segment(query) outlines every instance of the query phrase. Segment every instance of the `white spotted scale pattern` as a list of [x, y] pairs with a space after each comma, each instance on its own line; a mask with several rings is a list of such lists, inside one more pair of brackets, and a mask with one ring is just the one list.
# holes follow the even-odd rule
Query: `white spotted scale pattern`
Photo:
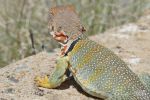
[[73, 75], [78, 84], [85, 90], [85, 92], [98, 97], [103, 98], [102, 94], [106, 95], [103, 97], [108, 97], [109, 100], [150, 100], [150, 92], [146, 86], [144, 86], [135, 73], [132, 72], [125, 63], [124, 61], [123, 61], [111, 51], [108, 49], [90, 40], [86, 39], [80, 39], [76, 44], [73, 49], [68, 55], [70, 59], [71, 68], [71, 72], [76, 72]]

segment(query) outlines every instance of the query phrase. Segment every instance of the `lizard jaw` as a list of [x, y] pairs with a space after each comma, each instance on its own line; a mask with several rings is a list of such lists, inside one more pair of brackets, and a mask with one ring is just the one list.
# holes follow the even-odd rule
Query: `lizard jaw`
[[54, 39], [60, 43], [62, 45], [66, 44], [68, 41], [68, 37], [65, 33], [64, 31], [56, 32], [52, 31], [51, 33], [50, 31], [50, 35], [52, 35]]
[[61, 43], [61, 54], [62, 56], [65, 55], [68, 50], [70, 46], [76, 38], [76, 35], [74, 35], [71, 39], [67, 36], [63, 30], [59, 32], [55, 32], [53, 31], [49, 33], [52, 35], [55, 40], [59, 42], [60, 45]]

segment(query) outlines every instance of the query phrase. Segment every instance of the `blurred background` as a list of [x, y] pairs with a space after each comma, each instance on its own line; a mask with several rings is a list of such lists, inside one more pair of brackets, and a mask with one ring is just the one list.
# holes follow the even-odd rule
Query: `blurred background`
[[[39, 52], [43, 50], [50, 52], [52, 51], [59, 46], [50, 36], [48, 32], [47, 23], [48, 25], [48, 11], [50, 7], [53, 7], [57, 5], [61, 5], [72, 4], [76, 7], [77, 11], [79, 14], [82, 22], [88, 31], [87, 34], [90, 35], [101, 33], [102, 33], [111, 28], [117, 26], [127, 23], [136, 21], [143, 13], [145, 10], [150, 9], [150, 0], [0, 0], [0, 67], [3, 67], [13, 62], [23, 58], [34, 54]], [[32, 41], [31, 37], [33, 37], [34, 42], [34, 46], [33, 46], [31, 41]]]

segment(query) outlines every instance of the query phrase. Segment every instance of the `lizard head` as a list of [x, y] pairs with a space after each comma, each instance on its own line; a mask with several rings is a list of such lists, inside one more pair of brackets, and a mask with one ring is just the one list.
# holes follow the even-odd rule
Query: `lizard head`
[[60, 6], [54, 7], [50, 9], [49, 18], [48, 29], [49, 27], [50, 33], [56, 41], [57, 40], [60, 44], [64, 44], [63, 45], [68, 43], [68, 41], [73, 41], [77, 39], [85, 30], [83, 26], [82, 26], [79, 18], [78, 15], [75, 10], [74, 6], [70, 5], [66, 5], [68, 6]]

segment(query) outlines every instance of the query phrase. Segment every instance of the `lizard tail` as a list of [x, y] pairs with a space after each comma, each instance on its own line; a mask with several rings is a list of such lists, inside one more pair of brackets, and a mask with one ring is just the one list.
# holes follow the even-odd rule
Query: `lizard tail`
[[140, 74], [139, 77], [143, 84], [145, 84], [150, 91], [150, 74], [146, 73], [142, 73], [144, 74]]

